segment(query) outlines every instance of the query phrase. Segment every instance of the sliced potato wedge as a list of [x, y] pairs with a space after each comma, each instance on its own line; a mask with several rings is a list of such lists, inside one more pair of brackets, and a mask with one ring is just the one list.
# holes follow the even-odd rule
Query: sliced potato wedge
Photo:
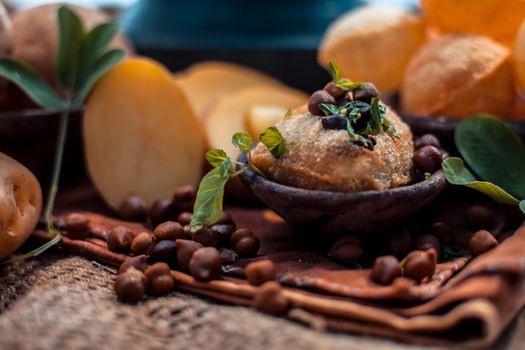
[[87, 103], [84, 118], [84, 140], [88, 170], [96, 187], [106, 202], [113, 208], [118, 208], [122, 200], [131, 192], [136, 193], [149, 203], [161, 197], [170, 197], [177, 186], [188, 184], [198, 185], [203, 167], [204, 139], [200, 124], [181, 88], [174, 81], [171, 73], [159, 64], [149, 59], [138, 58], [126, 60], [114, 68], [97, 83]]
[[221, 97], [241, 88], [257, 85], [265, 84], [270, 85], [281, 85], [280, 82], [265, 74], [256, 70], [232, 63], [209, 61], [193, 64], [191, 67], [175, 76], [176, 81], [179, 83], [188, 97], [192, 106], [199, 117], [203, 120], [210, 109]]
[[233, 159], [239, 155], [239, 151], [231, 144], [231, 139], [233, 134], [240, 131], [247, 131], [246, 116], [252, 107], [264, 105], [274, 108], [282, 108], [285, 112], [282, 116], [286, 113], [287, 109], [296, 107], [303, 104], [307, 101], [308, 96], [302, 92], [297, 90], [282, 86], [275, 86], [261, 85], [242, 89], [222, 97], [210, 111], [206, 120], [205, 125], [209, 146], [212, 148], [222, 148]]
[[282, 106], [268, 105], [256, 105], [249, 107], [246, 116], [245, 115], [247, 129], [250, 135], [254, 140], [258, 139], [260, 134], [264, 132], [268, 127], [273, 125], [279, 121], [290, 109]]

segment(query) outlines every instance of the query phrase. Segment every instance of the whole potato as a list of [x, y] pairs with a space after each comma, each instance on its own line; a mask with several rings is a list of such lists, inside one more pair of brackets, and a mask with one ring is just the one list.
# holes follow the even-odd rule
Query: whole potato
[[39, 182], [29, 170], [17, 161], [0, 152], [0, 260], [6, 258], [19, 248], [33, 231], [39, 220], [42, 208], [42, 194]]
[[[46, 4], [15, 13], [12, 19], [12, 57], [29, 65], [48, 81], [55, 88], [59, 88], [58, 79], [55, 72], [55, 66], [58, 43], [58, 24], [57, 14], [60, 4]], [[76, 6], [69, 6], [82, 20], [84, 28], [87, 31], [99, 24], [110, 20], [109, 16], [99, 11], [84, 8]], [[113, 48], [121, 48], [129, 53], [133, 52], [132, 46], [124, 35], [120, 32], [109, 46]]]

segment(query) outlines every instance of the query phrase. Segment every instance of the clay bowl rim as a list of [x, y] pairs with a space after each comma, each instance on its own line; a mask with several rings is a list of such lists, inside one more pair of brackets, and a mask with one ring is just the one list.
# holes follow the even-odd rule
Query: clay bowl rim
[[[344, 203], [348, 203], [365, 199], [374, 199], [388, 196], [392, 197], [409, 198], [417, 191], [429, 192], [430, 189], [434, 189], [434, 193], [436, 196], [444, 190], [448, 184], [442, 169], [438, 169], [427, 179], [412, 184], [384, 190], [372, 190], [349, 192], [318, 190], [307, 189], [285, 185], [275, 182], [253, 172], [250, 168], [246, 167], [248, 169], [240, 174], [241, 179], [253, 189], [251, 178], [266, 188], [272, 187], [272, 191], [289, 194], [293, 198], [297, 198], [302, 200], [315, 198], [325, 200], [330, 200], [334, 202], [334, 205]], [[242, 163], [247, 163], [246, 151], [239, 154], [238, 161]], [[314, 207], [317, 205], [315, 201], [310, 202], [306, 201], [301, 204], [302, 207]], [[238, 170], [246, 166], [238, 164], [237, 167]], [[305, 205], [305, 203], [313, 203], [309, 205]]]

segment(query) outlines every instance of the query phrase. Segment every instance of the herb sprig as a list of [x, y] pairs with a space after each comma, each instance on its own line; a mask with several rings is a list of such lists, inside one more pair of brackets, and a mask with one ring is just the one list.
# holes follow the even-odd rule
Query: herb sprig
[[[206, 154], [206, 159], [214, 168], [204, 176], [200, 182], [194, 207], [192, 219], [190, 223], [190, 229], [194, 231], [199, 229], [206, 225], [212, 224], [216, 222], [223, 210], [224, 189], [228, 181], [244, 172], [249, 168], [259, 175], [264, 176], [264, 174], [253, 164], [250, 151], [253, 144], [251, 137], [247, 133], [239, 132], [232, 135], [232, 144], [240, 150], [246, 152], [247, 156], [247, 164], [234, 161], [221, 149], [215, 149], [209, 150]], [[285, 143], [281, 134], [275, 126], [267, 128], [260, 136], [260, 140], [265, 145], [275, 158], [279, 158], [284, 151]], [[237, 171], [233, 165], [240, 164], [245, 167]]]
[[[359, 100], [351, 101], [339, 106], [333, 104], [321, 103], [318, 108], [327, 116], [340, 114], [346, 116], [347, 122], [346, 128], [351, 140], [372, 150], [374, 144], [371, 137], [379, 134], [382, 132], [387, 132], [393, 137], [400, 138], [393, 124], [385, 117], [386, 107], [380, 103], [380, 96], [375, 96], [370, 99], [370, 104]], [[350, 91], [356, 89], [367, 89], [366, 85], [361, 82], [354, 82], [340, 77], [341, 73], [339, 68], [333, 62], [329, 62], [328, 69], [336, 88], [342, 89], [346, 91]]]
[[[525, 214], [525, 147], [516, 133], [503, 122], [494, 117], [485, 115], [478, 115], [465, 120], [459, 123], [455, 131], [455, 143], [465, 161], [459, 157], [452, 157], [445, 160], [442, 165], [444, 173], [448, 182], [455, 185], [462, 185], [476, 190], [487, 195], [499, 203], [515, 205]], [[465, 166], [465, 162], [476, 174], [480, 180]]]
[[16, 85], [37, 105], [46, 109], [56, 110], [60, 112], [59, 129], [51, 181], [44, 212], [44, 216], [47, 232], [54, 235], [53, 239], [40, 247], [28, 253], [11, 258], [3, 263], [20, 260], [39, 255], [60, 241], [62, 236], [53, 224], [53, 211], [58, 188], [69, 117], [71, 110], [80, 107], [96, 82], [108, 71], [125, 57], [125, 52], [120, 49], [108, 49], [109, 44], [118, 32], [120, 26], [115, 22], [111, 22], [100, 24], [90, 31], [86, 32], [79, 16], [66, 6], [62, 6], [57, 10], [58, 26], [58, 48], [56, 66], [56, 71], [63, 93], [63, 97], [58, 94], [38, 75], [24, 64], [8, 58], [0, 58], [0, 75]]

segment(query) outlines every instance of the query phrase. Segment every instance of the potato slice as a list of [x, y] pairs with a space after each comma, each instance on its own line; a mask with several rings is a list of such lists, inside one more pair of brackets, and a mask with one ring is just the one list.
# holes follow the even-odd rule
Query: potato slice
[[221, 97], [241, 88], [257, 85], [267, 84], [268, 85], [281, 85], [280, 82], [267, 75], [256, 70], [231, 63], [208, 61], [192, 65], [189, 69], [176, 75], [176, 80], [182, 87], [189, 99], [192, 106], [200, 118], [204, 119], [207, 113], [210, 109]]
[[266, 105], [255, 105], [248, 108], [247, 115], [245, 116], [246, 120], [246, 125], [249, 133], [252, 138], [256, 140], [258, 139], [260, 134], [264, 132], [268, 127], [275, 124], [286, 114], [289, 109], [282, 106]]
[[521, 0], [421, 0], [420, 2], [424, 19], [429, 28], [437, 31], [442, 34], [453, 33], [470, 33], [484, 35], [506, 45], [512, 45], [517, 30], [525, 16], [525, 1]]
[[42, 195], [39, 182], [29, 170], [15, 160], [0, 152], [0, 261], [13, 253], [16, 249], [20, 247], [33, 231], [39, 221], [42, 208]]
[[209, 144], [211, 148], [221, 148], [233, 159], [237, 158], [239, 152], [231, 143], [232, 134], [242, 131], [247, 131], [245, 117], [252, 106], [261, 105], [270, 105], [275, 108], [280, 107], [284, 109], [293, 108], [305, 103], [308, 98], [306, 94], [297, 90], [282, 86], [274, 86], [263, 85], [251, 87], [236, 91], [221, 98], [210, 111], [205, 124]]
[[84, 140], [88, 170], [95, 185], [106, 202], [113, 208], [118, 208], [122, 200], [131, 192], [135, 192], [149, 203], [160, 197], [170, 197], [177, 186], [188, 184], [198, 185], [203, 167], [204, 140], [200, 124], [181, 88], [175, 83], [170, 72], [158, 63], [148, 59], [139, 58], [126, 60], [114, 68], [97, 83], [87, 103], [84, 118]]
[[401, 10], [370, 6], [345, 13], [328, 28], [321, 42], [318, 54], [319, 63], [326, 67], [331, 60], [341, 69], [341, 76], [357, 81], [368, 81], [374, 83], [381, 92], [387, 94], [392, 93], [400, 88], [405, 68], [411, 56], [423, 42], [425, 36], [422, 21], [417, 17]]
[[480, 113], [494, 114], [501, 117], [505, 117], [514, 99], [515, 92], [509, 50], [505, 47], [486, 37], [467, 34], [454, 34], [440, 37], [429, 42], [416, 53], [408, 65], [401, 92], [401, 105], [404, 113], [415, 115], [442, 115], [454, 118], [461, 118]]

